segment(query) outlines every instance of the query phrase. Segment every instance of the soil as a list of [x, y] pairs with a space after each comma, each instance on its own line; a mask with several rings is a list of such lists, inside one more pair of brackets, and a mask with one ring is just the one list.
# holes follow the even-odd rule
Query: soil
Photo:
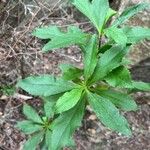
[[[82, 60], [79, 48], [75, 46], [51, 52], [47, 54], [41, 53], [41, 47], [45, 42], [31, 36], [31, 33], [34, 28], [41, 25], [46, 25], [53, 24], [65, 27], [69, 24], [77, 25], [85, 31], [92, 32], [94, 31], [89, 22], [82, 17], [71, 7], [67, 7], [63, 4], [55, 6], [53, 9], [49, 9], [46, 3], [41, 4], [36, 8], [32, 9], [25, 14], [25, 8], [23, 4], [17, 3], [20, 1], [10, 1], [6, 4], [5, 0], [1, 1], [5, 7], [2, 12], [0, 9], [0, 18], [1, 20], [0, 25], [1, 29], [0, 34], [0, 87], [8, 85], [15, 85], [18, 80], [32, 74], [36, 74], [36, 75], [45, 73], [59, 75], [60, 73], [59, 64], [63, 62], [66, 63], [71, 63], [79, 67], [82, 67]], [[139, 105], [138, 111], [134, 112], [120, 112], [125, 115], [130, 124], [133, 131], [133, 136], [129, 138], [119, 135], [116, 133], [109, 130], [98, 121], [91, 109], [87, 109], [81, 128], [77, 130], [74, 136], [77, 145], [76, 150], [149, 150], [150, 148], [150, 93], [143, 93], [139, 92], [131, 96], [133, 96]], [[14, 95], [8, 96], [1, 92], [0, 95], [0, 150], [22, 150], [23, 143], [26, 141], [27, 137], [15, 128], [16, 122], [21, 120], [25, 117], [22, 114], [22, 105], [26, 103], [30, 104], [37, 109], [41, 107], [41, 99], [33, 97], [30, 101], [20, 97], [14, 97]], [[145, 40], [139, 44], [134, 46], [128, 57], [132, 62], [130, 68], [133, 79], [146, 82], [150, 82], [150, 48], [149, 50], [150, 42]], [[140, 25], [150, 27], [150, 15], [149, 11], [145, 11], [130, 20], [127, 24], [130, 25]], [[22, 94], [25, 96], [31, 96], [17, 89], [16, 93]], [[134, 3], [130, 3], [129, 5]], [[116, 4], [115, 6], [117, 10]], [[28, 17], [24, 16], [28, 15]]]

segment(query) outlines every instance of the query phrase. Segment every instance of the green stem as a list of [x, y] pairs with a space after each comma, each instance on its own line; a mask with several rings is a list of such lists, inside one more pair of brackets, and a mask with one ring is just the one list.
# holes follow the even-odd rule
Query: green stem
[[102, 44], [102, 34], [99, 34], [99, 38], [98, 49], [100, 49]]

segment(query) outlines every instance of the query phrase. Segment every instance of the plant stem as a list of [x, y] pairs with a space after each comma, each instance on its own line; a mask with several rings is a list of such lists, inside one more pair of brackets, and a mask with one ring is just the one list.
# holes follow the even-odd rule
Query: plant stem
[[102, 48], [101, 47], [102, 41], [102, 34], [100, 34], [99, 37], [98, 49]]

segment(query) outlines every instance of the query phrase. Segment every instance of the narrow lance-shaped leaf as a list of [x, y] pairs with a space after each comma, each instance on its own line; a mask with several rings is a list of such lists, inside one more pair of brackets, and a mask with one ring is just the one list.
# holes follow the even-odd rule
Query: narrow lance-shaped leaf
[[44, 39], [52, 39], [43, 47], [43, 51], [46, 52], [51, 50], [54, 49], [60, 48], [67, 47], [74, 44], [78, 44], [78, 45], [86, 43], [87, 40], [89, 35], [84, 33], [78, 28], [74, 26], [70, 26], [69, 25], [68, 30], [69, 31], [65, 32], [60, 31], [58, 27], [54, 26], [48, 26], [50, 27], [45, 27], [37, 28], [33, 33], [33, 35], [39, 38]]
[[81, 77], [83, 73], [84, 72], [80, 69], [73, 66], [69, 64], [61, 64], [60, 67], [61, 71], [63, 72], [62, 77], [63, 79], [68, 81], [69, 80], [75, 80]]
[[104, 32], [108, 38], [113, 39], [116, 43], [120, 45], [124, 45], [125, 46], [127, 42], [127, 37], [123, 30], [115, 27], [111, 27], [106, 29], [105, 28]]
[[136, 43], [142, 40], [146, 39], [150, 39], [150, 28], [136, 27], [124, 27], [123, 30], [127, 37], [127, 43]]
[[44, 101], [44, 111], [47, 118], [49, 118], [53, 117], [55, 110], [55, 105], [58, 98], [59, 98], [58, 95], [53, 95], [55, 96], [43, 97], [42, 98]]
[[133, 89], [136, 89], [142, 91], [150, 91], [150, 83], [139, 82], [133, 81], [132, 84], [133, 85]]
[[56, 111], [57, 113], [61, 113], [70, 109], [76, 105], [80, 99], [82, 94], [83, 88], [80, 88], [76, 89], [71, 90], [73, 91], [67, 92], [63, 95], [63, 96], [59, 98], [56, 104]]
[[31, 134], [38, 131], [42, 130], [42, 125], [36, 124], [34, 122], [27, 120], [19, 122], [18, 122], [16, 126], [16, 128], [20, 129], [20, 130], [26, 134]]
[[97, 36], [95, 35], [93, 35], [89, 41], [86, 47], [85, 46], [84, 55], [84, 75], [86, 80], [92, 75], [96, 66], [98, 59], [98, 55], [97, 57], [98, 52], [97, 41]]
[[111, 71], [119, 66], [120, 66], [120, 64], [122, 60], [122, 59], [128, 51], [128, 47], [126, 48], [125, 48], [121, 46], [115, 46], [113, 47], [108, 50], [103, 54], [101, 56], [98, 61], [98, 63], [95, 69], [95, 71], [92, 77], [92, 81], [90, 82], [94, 82], [104, 78], [107, 74], [111, 72]]
[[67, 91], [68, 91], [76, 87], [77, 85], [71, 82], [68, 82], [61, 79], [62, 78], [57, 79], [54, 77], [50, 75], [43, 75], [39, 76], [32, 76], [22, 80], [18, 82], [17, 86], [21, 88], [31, 94], [37, 96], [42, 96], [46, 97], [57, 94]]
[[116, 106], [119, 108], [120, 108], [125, 111], [136, 111], [138, 107], [137, 106], [135, 102], [132, 97], [131, 97], [128, 95], [117, 91], [111, 90], [105, 90], [101, 91], [98, 91], [98, 94], [102, 97], [109, 100]]
[[38, 133], [32, 136], [25, 144], [23, 148], [23, 150], [36, 150], [37, 145], [42, 141], [43, 137], [43, 132], [39, 132], [41, 133]]
[[32, 35], [33, 35], [41, 39], [50, 39], [56, 37], [54, 36], [59, 36], [60, 32], [59, 28], [55, 26], [50, 26], [46, 27], [43, 27], [37, 28], [33, 31]]
[[120, 25], [126, 21], [131, 17], [138, 13], [139, 12], [149, 7], [150, 6], [149, 3], [141, 3], [136, 5], [135, 5], [128, 8], [117, 18], [113, 24], [113, 26], [117, 26]]
[[128, 124], [127, 120], [122, 116], [119, 113], [118, 109], [107, 99], [96, 94], [90, 93], [89, 91], [88, 96], [88, 100], [90, 105], [93, 109], [93, 110], [96, 114], [99, 119], [100, 119], [102, 123], [111, 129], [115, 131], [117, 131], [125, 135], [129, 136], [131, 135], [131, 131]]
[[46, 145], [48, 149], [46, 150], [51, 150], [50, 147], [51, 149], [51, 145], [52, 135], [52, 131], [48, 130], [47, 129], [45, 136]]
[[85, 108], [85, 102], [86, 101], [82, 100], [78, 102], [78, 103], [75, 107], [71, 109], [66, 112], [62, 113], [54, 122], [51, 127], [53, 132], [52, 133], [52, 138], [53, 136], [51, 143], [51, 149], [48, 150], [58, 150], [63, 147], [67, 146], [71, 146], [75, 144], [74, 143], [72, 140], [72, 136], [75, 130], [81, 125], [81, 121], [83, 117]]
[[114, 87], [118, 87], [127, 88], [132, 87], [132, 81], [130, 73], [128, 69], [123, 66], [121, 66], [115, 69], [111, 72], [105, 77], [105, 81], [110, 85]]
[[72, 0], [73, 5], [75, 5], [75, 7], [81, 11], [84, 15], [88, 17], [97, 29], [99, 33], [101, 33], [103, 26], [104, 25], [108, 10], [109, 10], [109, 5], [108, 0], [92, 0], [91, 2], [88, 0]]
[[43, 123], [42, 119], [41, 118], [38, 114], [35, 109], [34, 109], [30, 106], [26, 104], [23, 106], [23, 113], [26, 117], [34, 122], [39, 123]]

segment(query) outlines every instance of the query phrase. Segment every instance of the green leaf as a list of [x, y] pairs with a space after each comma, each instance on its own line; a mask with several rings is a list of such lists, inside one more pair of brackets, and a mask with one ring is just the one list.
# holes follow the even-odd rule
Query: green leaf
[[86, 48], [85, 46], [84, 55], [84, 75], [86, 80], [92, 75], [96, 66], [98, 59], [97, 55], [98, 53], [97, 40], [97, 36], [95, 35], [93, 35], [87, 44]]
[[99, 49], [99, 53], [103, 53], [102, 54], [104, 53], [112, 47], [112, 45], [110, 44], [106, 44], [104, 45]]
[[36, 150], [37, 145], [42, 141], [43, 137], [43, 132], [40, 132], [40, 133], [33, 135], [25, 144], [23, 148], [23, 150]]
[[68, 92], [66, 92], [63, 96], [59, 98], [56, 104], [56, 111], [57, 113], [61, 113], [70, 109], [76, 105], [80, 99], [83, 91], [83, 89], [81, 88], [77, 89], [73, 89], [72, 91]]
[[32, 76], [22, 80], [18, 82], [17, 86], [21, 88], [31, 94], [37, 96], [42, 96], [46, 97], [57, 94], [68, 91], [76, 87], [76, 86], [78, 86], [73, 83], [65, 81], [61, 79], [57, 79], [54, 77], [50, 75], [42, 75], [40, 76]]
[[44, 111], [47, 118], [49, 118], [53, 117], [54, 114], [56, 101], [58, 97], [54, 98], [52, 96], [50, 97], [43, 97], [44, 101]]
[[61, 64], [60, 66], [60, 70], [61, 69], [63, 73], [62, 77], [63, 79], [68, 81], [69, 80], [74, 80], [80, 78], [82, 76], [83, 72], [82, 70], [71, 65], [67, 64]]
[[108, 84], [114, 87], [118, 87], [127, 88], [132, 87], [132, 81], [130, 73], [128, 69], [123, 66], [121, 66], [115, 69], [106, 76], [105, 79]]
[[135, 89], [143, 91], [150, 91], [150, 83], [138, 82], [133, 82], [132, 84]]
[[24, 120], [25, 121], [18, 122], [16, 126], [16, 127], [26, 134], [31, 134], [40, 130], [42, 130], [42, 126], [38, 124], [33, 123], [32, 121]]
[[125, 33], [127, 37], [127, 43], [136, 43], [142, 40], [146, 39], [150, 39], [150, 28], [135, 27], [124, 27], [123, 30]]
[[127, 41], [127, 37], [122, 29], [120, 29], [115, 27], [111, 27], [106, 29], [105, 28], [104, 32], [108, 38], [113, 39], [117, 44], [122, 45], [126, 45]]
[[40, 142], [40, 146], [39, 149], [42, 150], [48, 150], [48, 149], [45, 143], [44, 142], [43, 140], [41, 144]]
[[99, 80], [104, 78], [107, 74], [111, 72], [111, 71], [119, 66], [120, 66], [120, 64], [122, 60], [122, 59], [128, 51], [128, 47], [126, 48], [125, 48], [121, 46], [114, 46], [108, 50], [103, 54], [101, 56], [98, 61], [98, 63], [95, 69], [95, 71], [93, 75], [92, 81], [90, 82], [95, 82]]
[[59, 35], [60, 33], [60, 31], [58, 27], [54, 26], [49, 26], [47, 27], [43, 27], [37, 28], [33, 31], [32, 35], [37, 37], [41, 39], [51, 39]]
[[135, 5], [128, 8], [118, 17], [120, 18], [117, 18], [113, 24], [113, 26], [117, 26], [122, 24], [126, 21], [131, 17], [138, 13], [139, 12], [149, 7], [150, 6], [149, 3], [141, 3], [136, 5]]
[[73, 5], [86, 16], [88, 17], [97, 29], [99, 33], [101, 33], [103, 26], [104, 25], [108, 10], [109, 10], [109, 5], [108, 0], [92, 0], [91, 2], [88, 0], [73, 0]]
[[37, 28], [33, 33], [33, 35], [39, 38], [44, 39], [51, 39], [43, 48], [42, 50], [45, 52], [47, 52], [53, 49], [63, 48], [74, 44], [78, 44], [78, 45], [86, 43], [87, 40], [89, 35], [84, 33], [78, 28], [74, 26], [70, 26], [69, 25], [68, 30], [69, 31], [65, 32], [60, 31], [58, 27], [54, 26], [48, 26], [50, 27], [45, 27]]
[[116, 106], [119, 108], [123, 109], [121, 110], [130, 111], [135, 111], [137, 110], [137, 106], [134, 100], [132, 99], [134, 98], [132, 98], [126, 94], [118, 92], [119, 91], [110, 90], [106, 90], [104, 91], [98, 91], [98, 94], [102, 97], [109, 100]]
[[48, 130], [47, 130], [45, 135], [46, 145], [48, 148], [48, 150], [52, 150], [49, 148], [51, 148], [51, 144], [52, 136], [52, 131]]
[[26, 104], [23, 106], [23, 114], [29, 119], [36, 123], [38, 123], [42, 124], [43, 122], [37, 112], [30, 106]]
[[129, 136], [131, 135], [131, 131], [128, 124], [127, 120], [122, 116], [119, 113], [118, 109], [107, 99], [100, 96], [96, 94], [90, 93], [89, 91], [88, 95], [88, 99], [89, 103], [93, 109], [93, 110], [96, 114], [99, 119], [100, 119], [102, 123], [111, 129], [115, 131], [117, 131], [125, 135]]
[[72, 136], [75, 130], [81, 125], [81, 121], [83, 117], [85, 108], [85, 102], [84, 100], [80, 100], [77, 105], [68, 111], [64, 113], [61, 114], [54, 122], [52, 126], [52, 138], [53, 136], [51, 143], [51, 149], [49, 150], [58, 150], [63, 147], [67, 146], [71, 146], [75, 143], [72, 140]]

